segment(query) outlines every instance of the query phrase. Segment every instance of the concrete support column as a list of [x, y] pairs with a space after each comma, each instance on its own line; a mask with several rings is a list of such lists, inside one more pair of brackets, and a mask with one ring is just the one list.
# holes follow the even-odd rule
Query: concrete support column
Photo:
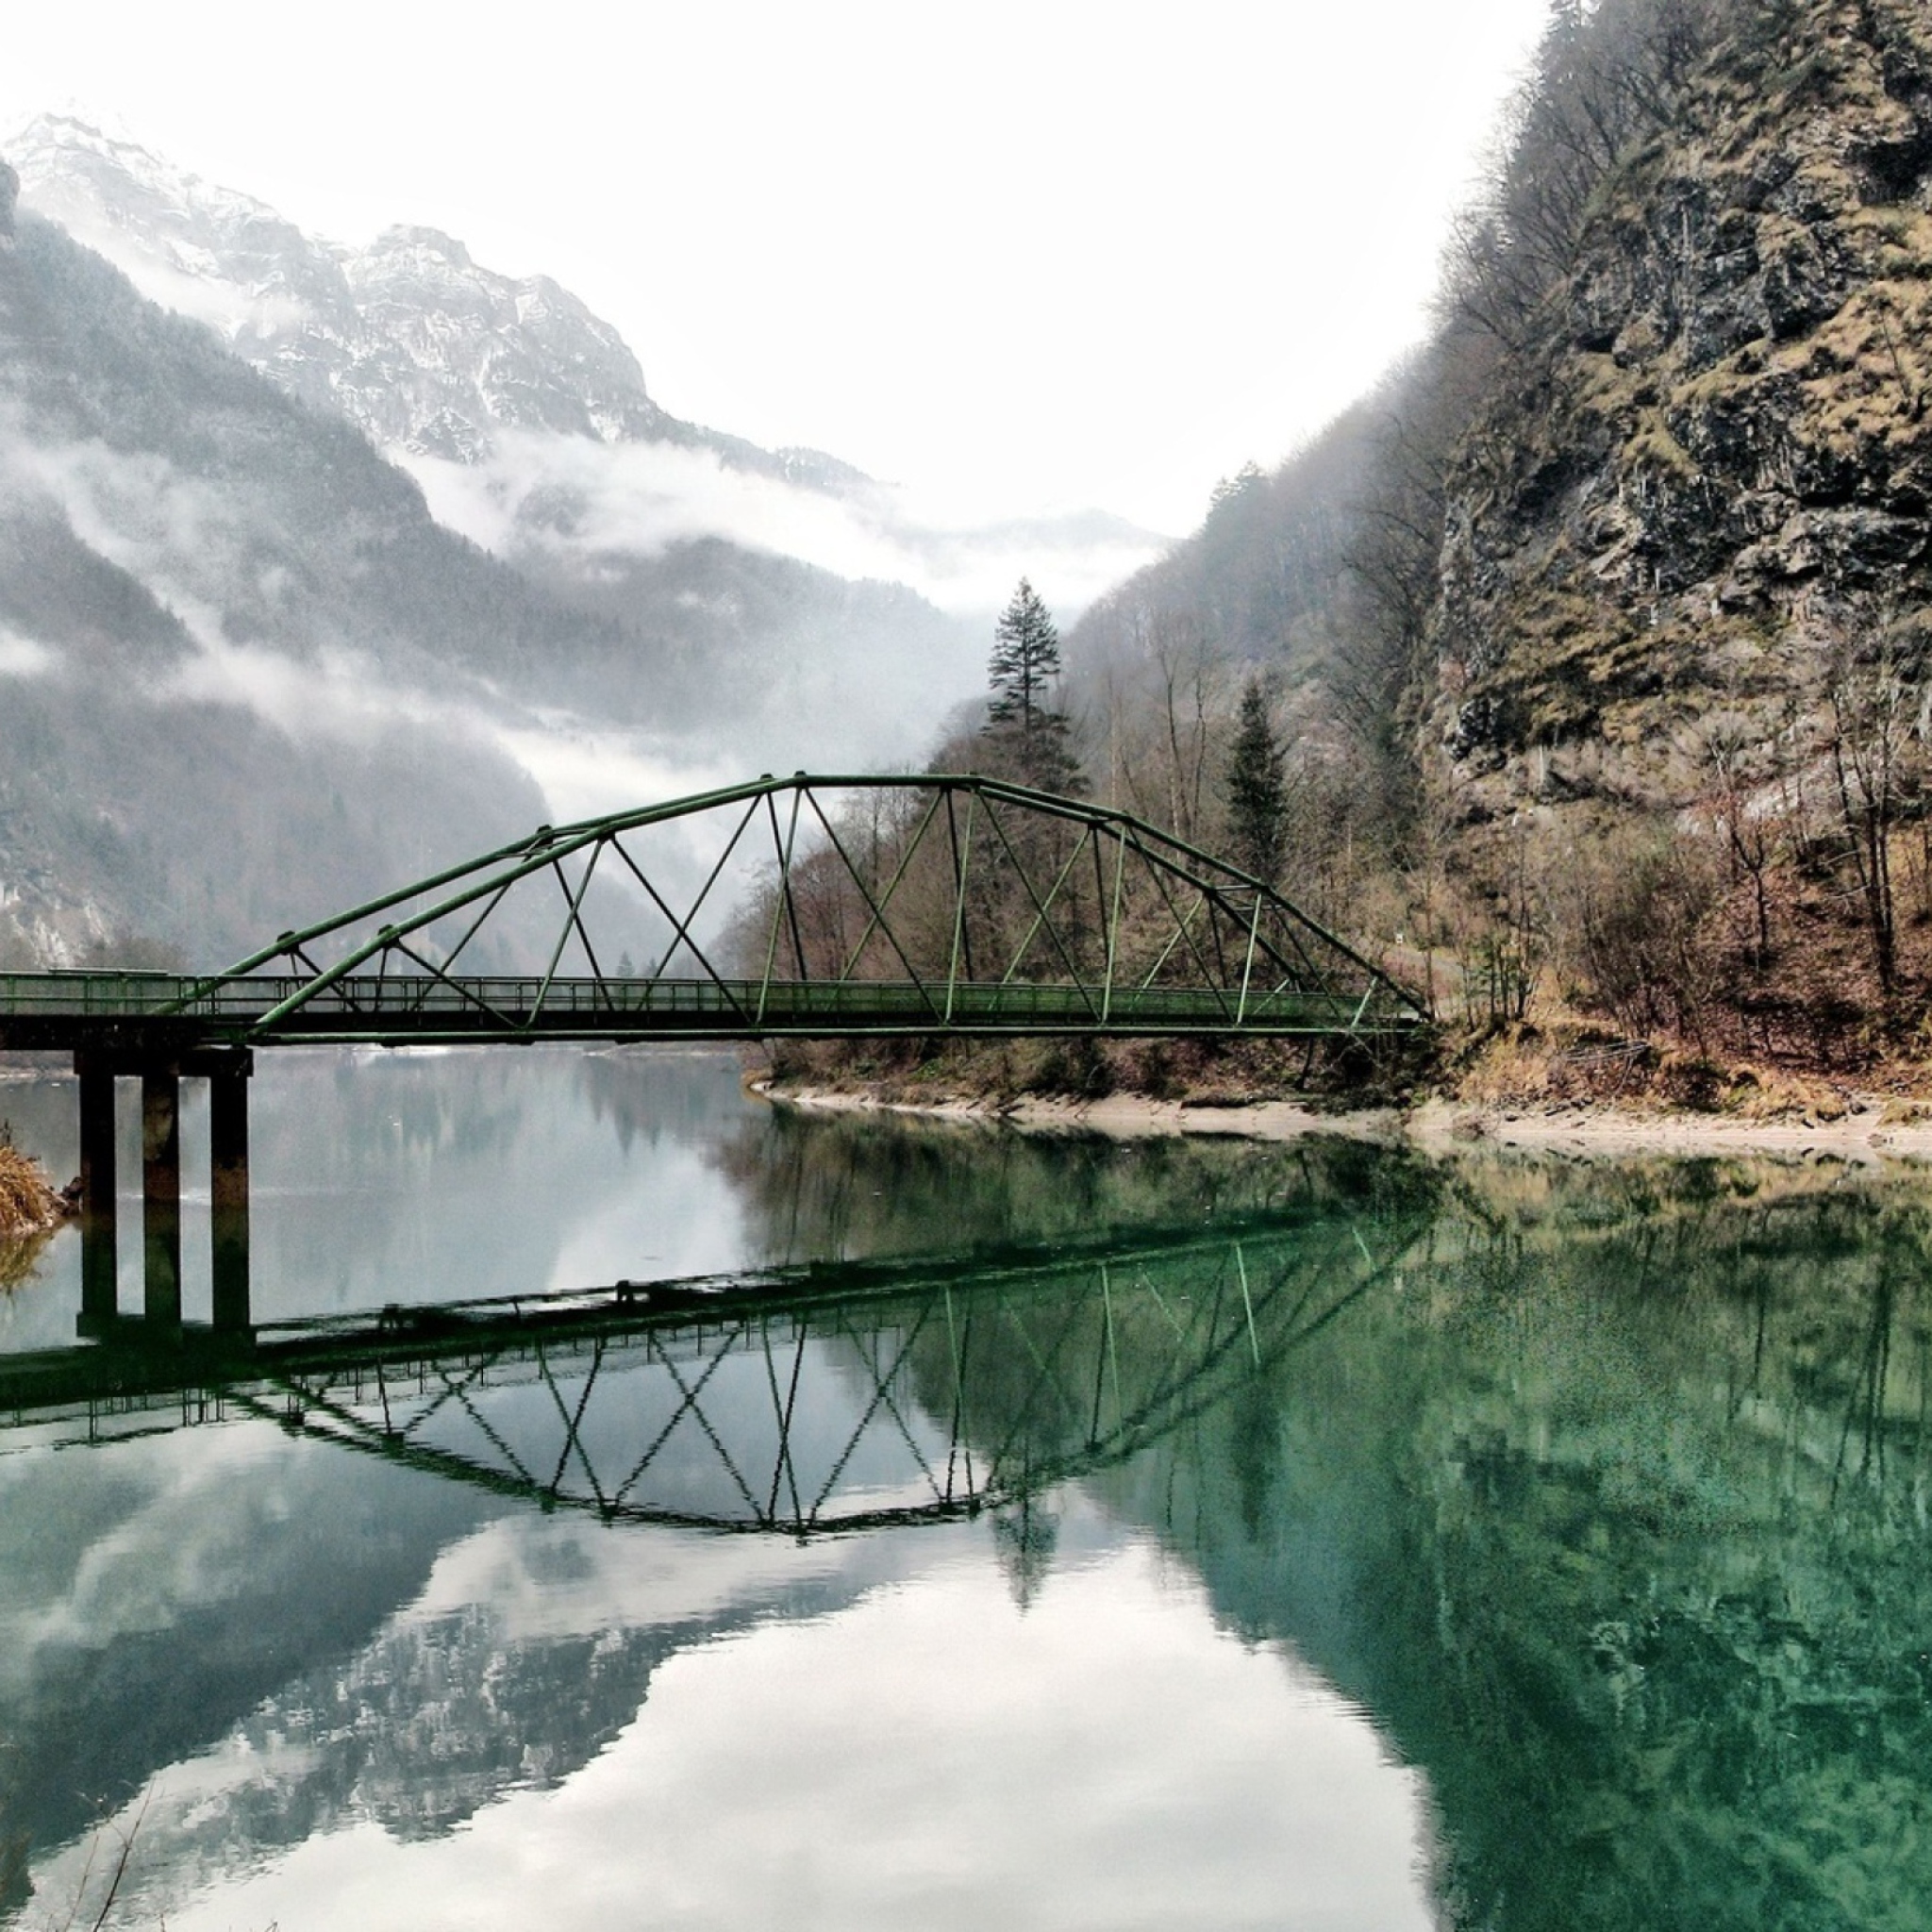
[[209, 1074], [209, 1127], [211, 1173], [212, 1318], [216, 1331], [245, 1331], [250, 1325], [248, 1085], [253, 1058], [244, 1053]]
[[147, 1069], [142, 1074], [142, 1105], [144, 1273], [143, 1311], [156, 1340], [163, 1328], [178, 1329], [181, 1317], [181, 1231], [179, 1134], [179, 1077], [176, 1071]]
[[98, 1334], [112, 1323], [118, 1308], [117, 1189], [115, 1082], [112, 1068], [86, 1055], [75, 1054], [75, 1069], [79, 1083], [81, 1206], [80, 1210], [82, 1296], [79, 1329], [82, 1334]]

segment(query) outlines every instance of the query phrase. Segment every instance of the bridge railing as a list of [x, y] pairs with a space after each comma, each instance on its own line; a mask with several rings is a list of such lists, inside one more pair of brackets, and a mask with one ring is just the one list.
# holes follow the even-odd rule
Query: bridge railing
[[199, 982], [165, 972], [55, 970], [26, 974], [0, 973], [0, 1011], [21, 1014], [81, 1014], [92, 1017], [146, 1016], [167, 1011]]
[[[1224, 1032], [1380, 1031], [1407, 1024], [1410, 1015], [1394, 995], [1374, 987], [1360, 994], [1289, 986], [1234, 989], [893, 981], [828, 981], [386, 974], [346, 976], [323, 986], [256, 1036], [275, 1039], [388, 1040], [709, 1032], [739, 1036], [814, 1030], [1138, 1030]], [[0, 1015], [50, 1020], [168, 1020], [245, 1039], [310, 983], [296, 975], [250, 975], [211, 982], [176, 974], [116, 972], [0, 975]]]

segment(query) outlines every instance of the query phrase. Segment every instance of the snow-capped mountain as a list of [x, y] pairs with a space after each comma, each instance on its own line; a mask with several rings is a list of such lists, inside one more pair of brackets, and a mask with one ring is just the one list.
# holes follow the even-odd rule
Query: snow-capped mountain
[[381, 448], [471, 462], [490, 457], [503, 429], [567, 434], [607, 442], [661, 442], [713, 451], [723, 462], [816, 488], [864, 481], [858, 471], [814, 451], [771, 452], [672, 417], [649, 396], [639, 362], [617, 330], [548, 276], [510, 277], [475, 264], [462, 242], [429, 226], [394, 226], [363, 249], [335, 245], [306, 233], [265, 204], [189, 173], [135, 143], [108, 136], [71, 117], [41, 116], [17, 134], [5, 149], [21, 177], [22, 205], [56, 222], [119, 268], [150, 299], [217, 328], [234, 351], [307, 404], [340, 408]]
[[[900, 586], [851, 583], [790, 558], [714, 541], [623, 553], [602, 609], [568, 544], [542, 575], [462, 541], [434, 519], [421, 489], [337, 408], [309, 408], [229, 351], [225, 335], [144, 299], [116, 269], [45, 218], [14, 211], [14, 171], [0, 163], [0, 961], [68, 963], [141, 937], [204, 963], [234, 957], [269, 932], [525, 829], [767, 770], [822, 762], [861, 770], [925, 743], [974, 668], [964, 629]], [[613, 449], [589, 435], [504, 430], [549, 448]]]
[[[873, 769], [924, 756], [953, 708], [981, 684], [990, 611], [1024, 569], [1042, 575], [1055, 535], [1025, 524], [966, 531], [914, 522], [888, 489], [831, 461], [772, 453], [677, 421], [656, 404], [623, 337], [554, 282], [495, 275], [436, 230], [396, 228], [359, 251], [319, 242], [266, 207], [69, 121], [41, 120], [8, 146], [0, 166], [0, 959], [71, 961], [138, 936], [209, 964], [293, 922], [394, 883], [400, 824], [417, 872], [528, 827], [704, 788], [758, 769]], [[1097, 580], [1144, 559], [1126, 538], [1067, 520], [1058, 541]]]
[[340, 411], [421, 483], [439, 520], [511, 562], [536, 565], [546, 577], [608, 583], [615, 558], [657, 558], [676, 546], [712, 538], [859, 579], [907, 584], [952, 612], [990, 618], [1023, 573], [1082, 602], [1153, 558], [1164, 540], [1099, 511], [964, 525], [923, 514], [902, 491], [815, 449], [773, 450], [672, 416], [649, 394], [639, 360], [618, 330], [549, 277], [510, 277], [476, 263], [461, 242], [431, 227], [392, 227], [365, 247], [346, 247], [308, 234], [262, 202], [199, 178], [134, 142], [107, 136], [70, 117], [42, 116], [0, 147], [21, 174], [21, 207], [52, 220], [112, 263], [150, 300], [213, 326], [232, 350], [306, 405]]
[[673, 421], [650, 399], [637, 360], [617, 332], [548, 277], [512, 280], [476, 266], [460, 242], [429, 227], [395, 227], [363, 250], [342, 252], [341, 269], [365, 349], [333, 382], [337, 398], [378, 441], [428, 454], [472, 460], [490, 450], [498, 426], [584, 436], [602, 441], [666, 440]]

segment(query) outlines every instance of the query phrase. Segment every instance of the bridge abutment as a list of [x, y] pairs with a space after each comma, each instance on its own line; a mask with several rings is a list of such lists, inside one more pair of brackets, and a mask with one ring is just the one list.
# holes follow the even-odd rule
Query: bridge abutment
[[141, 1082], [142, 1323], [151, 1341], [179, 1334], [182, 1322], [181, 1079], [205, 1078], [209, 1083], [210, 1211], [213, 1327], [223, 1332], [245, 1332], [250, 1324], [248, 1086], [254, 1057], [248, 1049], [198, 1049], [166, 1055], [119, 1049], [87, 1049], [74, 1056], [80, 1091], [82, 1334], [98, 1336], [120, 1321], [116, 1080], [125, 1077]]

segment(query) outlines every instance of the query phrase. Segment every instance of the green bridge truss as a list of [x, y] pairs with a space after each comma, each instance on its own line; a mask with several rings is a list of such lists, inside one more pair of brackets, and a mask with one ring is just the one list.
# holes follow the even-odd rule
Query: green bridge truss
[[773, 1269], [748, 1275], [642, 1284], [275, 1324], [227, 1333], [118, 1320], [95, 1344], [0, 1357], [0, 1457], [25, 1447], [75, 1447], [248, 1417], [496, 1495], [620, 1522], [798, 1537], [943, 1521], [1012, 1505], [1067, 1479], [1102, 1474], [1173, 1433], [1309, 1341], [1380, 1284], [1407, 1244], [1402, 1224], [1368, 1224], [1381, 1260], [1349, 1217], [1289, 1211], [1092, 1244], [1013, 1250], [1000, 1257], [914, 1257]]
[[325, 1041], [385, 1043], [896, 1036], [1385, 1036], [1424, 1024], [1421, 1000], [1267, 885], [1129, 815], [978, 775], [813, 776], [798, 773], [561, 826], [554, 826], [295, 931], [209, 976], [98, 972], [0, 975], [0, 1047], [180, 1049]]

